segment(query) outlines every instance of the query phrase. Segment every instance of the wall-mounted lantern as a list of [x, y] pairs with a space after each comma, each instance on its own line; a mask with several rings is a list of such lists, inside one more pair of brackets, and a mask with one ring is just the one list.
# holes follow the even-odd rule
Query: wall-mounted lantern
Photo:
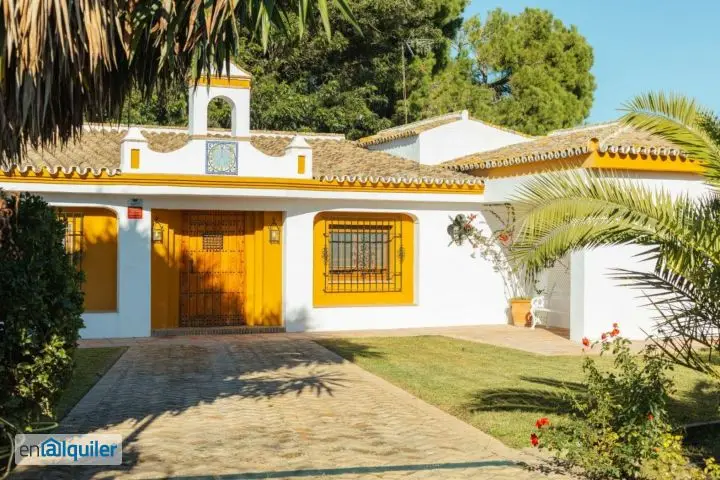
[[270, 224], [269, 231], [269, 240], [271, 244], [276, 244], [280, 243], [280, 229], [274, 217], [271, 226]]
[[163, 241], [164, 232], [164, 228], [162, 224], [156, 218], [153, 223], [152, 232], [152, 240], [155, 244]]

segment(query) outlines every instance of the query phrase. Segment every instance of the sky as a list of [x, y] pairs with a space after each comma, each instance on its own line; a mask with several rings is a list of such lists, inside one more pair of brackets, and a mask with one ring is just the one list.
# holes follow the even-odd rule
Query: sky
[[592, 70], [597, 84], [593, 107], [587, 121], [592, 124], [617, 119], [622, 114], [618, 110], [623, 104], [637, 94], [660, 90], [676, 92], [693, 97], [716, 112], [720, 112], [720, 0], [472, 0], [466, 11], [466, 17], [477, 14], [484, 18], [488, 11], [499, 7], [511, 13], [519, 13], [527, 7], [547, 9], [567, 25], [575, 25], [594, 50], [594, 65]]

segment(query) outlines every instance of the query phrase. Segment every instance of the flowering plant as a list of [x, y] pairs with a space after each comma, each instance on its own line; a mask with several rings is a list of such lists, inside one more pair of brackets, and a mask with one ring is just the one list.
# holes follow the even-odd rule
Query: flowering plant
[[560, 462], [569, 467], [580, 468], [589, 478], [638, 478], [644, 463], [657, 458], [663, 447], [663, 437], [670, 433], [666, 404], [674, 386], [666, 374], [673, 366], [652, 347], [647, 347], [640, 356], [630, 353], [630, 341], [621, 337], [618, 324], [614, 324], [613, 329], [603, 334], [600, 340], [593, 342], [586, 338], [582, 342], [588, 348], [600, 347], [602, 354], [613, 353], [613, 369], [607, 372], [601, 371], [595, 360], [589, 356], [584, 359], [583, 370], [585, 375], [582, 394], [568, 394], [572, 407], [571, 422], [551, 426], [549, 419], [542, 418], [537, 421], [530, 439], [532, 445], [552, 451]]
[[502, 276], [506, 298], [511, 299], [530, 299], [535, 291], [534, 283], [529, 277], [522, 266], [510, 261], [508, 253], [508, 249], [512, 243], [513, 233], [512, 228], [508, 225], [503, 223], [502, 228], [492, 231], [486, 222], [475, 222], [479, 217], [475, 214], [466, 215], [460, 213], [454, 217], [450, 217], [451, 223], [446, 230], [451, 238], [450, 245], [454, 244], [460, 246], [469, 243], [473, 249], [471, 257], [475, 259], [478, 255], [492, 264], [493, 270]]

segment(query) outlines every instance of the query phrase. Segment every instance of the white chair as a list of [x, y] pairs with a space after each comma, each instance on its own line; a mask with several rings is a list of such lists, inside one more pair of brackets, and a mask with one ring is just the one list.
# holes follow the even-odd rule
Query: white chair
[[532, 318], [531, 329], [534, 329], [537, 324], [545, 323], [539, 319], [539, 314], [549, 314], [552, 310], [546, 307], [546, 297], [543, 295], [539, 295], [532, 298], [531, 301], [530, 313]]

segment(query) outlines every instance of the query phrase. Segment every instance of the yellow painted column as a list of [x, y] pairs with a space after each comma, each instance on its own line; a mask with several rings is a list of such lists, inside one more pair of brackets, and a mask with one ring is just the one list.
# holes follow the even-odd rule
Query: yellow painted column
[[[281, 312], [282, 298], [282, 212], [247, 212], [246, 217], [246, 304], [245, 311], [247, 325], [281, 326], [283, 321]], [[273, 221], [280, 232], [279, 243], [270, 243], [270, 230], [274, 228]]]
[[177, 328], [179, 324], [180, 278], [180, 248], [182, 221], [182, 211], [152, 209], [153, 227], [163, 227], [163, 238], [161, 242], [153, 242], [151, 256], [151, 328], [155, 329], [170, 328]]
[[[282, 261], [283, 221], [282, 212], [264, 212], [264, 253], [263, 258], [264, 262], [263, 293], [263, 308], [262, 314], [265, 325], [281, 326], [283, 324], [282, 313]], [[271, 230], [277, 228], [279, 232], [278, 243], [271, 243]]]

